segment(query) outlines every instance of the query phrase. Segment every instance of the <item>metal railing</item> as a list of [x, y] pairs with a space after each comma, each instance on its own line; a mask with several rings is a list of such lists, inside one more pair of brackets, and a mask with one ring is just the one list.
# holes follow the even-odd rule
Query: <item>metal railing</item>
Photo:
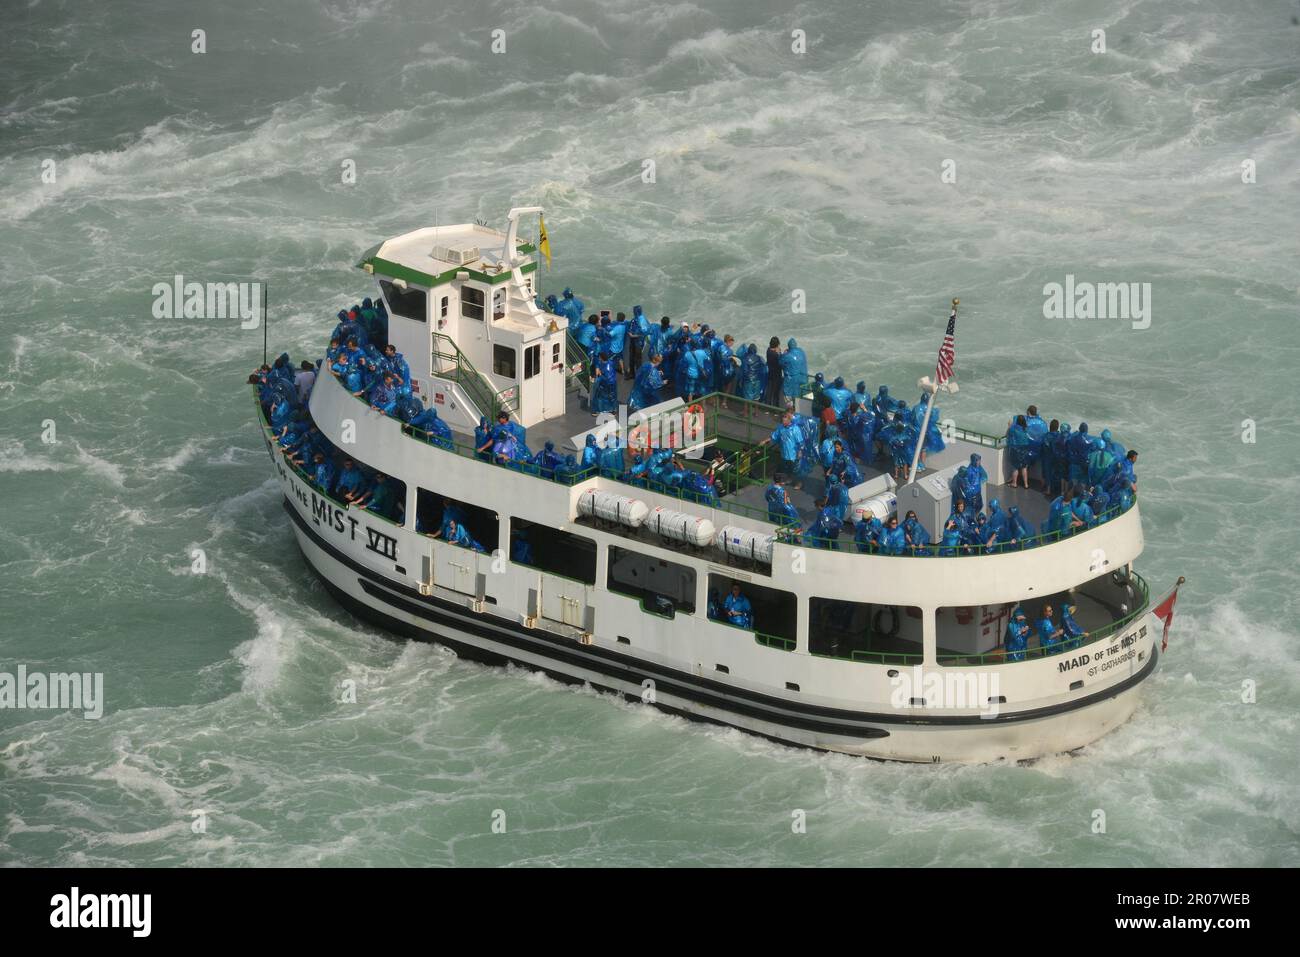
[[977, 655], [963, 654], [938, 654], [936, 663], [949, 667], [973, 667], [990, 664], [1018, 663], [1022, 661], [1036, 660], [1060, 654], [1070, 654], [1080, 649], [1108, 639], [1148, 613], [1150, 602], [1149, 584], [1137, 573], [1130, 570], [1128, 577], [1141, 597], [1138, 608], [1119, 619], [1076, 639], [1066, 638], [1047, 648], [1037, 646], [1019, 651], [998, 650]]
[[432, 366], [433, 374], [455, 382], [462, 386], [483, 415], [493, 423], [501, 410], [512, 414], [518, 409], [515, 399], [497, 391], [487, 378], [480, 373], [449, 336], [443, 333], [433, 333]]
[[570, 328], [566, 330], [566, 375], [574, 379], [590, 394], [591, 390], [591, 360], [587, 352], [576, 339]]

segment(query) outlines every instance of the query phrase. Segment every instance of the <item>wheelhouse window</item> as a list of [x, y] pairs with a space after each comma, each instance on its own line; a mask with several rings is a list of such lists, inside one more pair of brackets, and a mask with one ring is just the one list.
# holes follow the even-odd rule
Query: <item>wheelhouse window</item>
[[442, 296], [440, 299], [440, 318], [447, 318], [449, 311], [449, 296]]
[[597, 547], [594, 540], [514, 517], [510, 522], [511, 536], [510, 559], [512, 563], [524, 565], [552, 574], [593, 585], [596, 581]]
[[514, 347], [494, 344], [493, 349], [493, 373], [498, 376], [509, 379], [516, 379], [516, 353]]
[[380, 279], [380, 286], [392, 314], [420, 322], [427, 322], [427, 293], [423, 290], [409, 287], [403, 290], [388, 279]]
[[504, 286], [493, 289], [493, 316], [494, 320], [499, 320], [505, 318], [506, 312], [506, 290]]
[[525, 379], [530, 379], [536, 376], [540, 372], [541, 354], [541, 345], [534, 345], [526, 347], [524, 356], [525, 360]]
[[610, 546], [606, 587], [611, 591], [640, 600], [644, 611], [672, 619], [677, 612], [695, 613], [696, 575], [694, 569], [684, 565], [615, 546]]
[[921, 609], [911, 606], [898, 606], [818, 598], [814, 597], [809, 602], [809, 649], [812, 654], [856, 661], [905, 664], [920, 660], [922, 652], [922, 633], [923, 621]]
[[466, 318], [482, 321], [484, 317], [484, 294], [482, 290], [465, 284], [460, 291], [461, 315]]

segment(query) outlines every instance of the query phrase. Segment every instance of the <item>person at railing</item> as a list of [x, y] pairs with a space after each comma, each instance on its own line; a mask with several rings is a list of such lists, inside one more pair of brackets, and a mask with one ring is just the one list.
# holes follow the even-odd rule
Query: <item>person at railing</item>
[[1076, 530], [1097, 524], [1097, 519], [1088, 502], [1088, 494], [1084, 485], [1075, 485], [1068, 507], [1072, 517], [1070, 524], [1071, 528]]
[[[691, 351], [698, 376], [694, 384], [694, 388], [683, 394], [685, 401], [690, 402], [707, 392], [711, 390], [714, 376], [712, 353], [709, 339], [703, 334], [692, 338]], [[711, 330], [707, 335], [711, 337]]]
[[980, 551], [987, 551], [992, 543], [995, 536], [989, 530], [987, 517], [983, 512], [975, 513], [973, 521], [967, 527], [965, 541], [967, 553], [974, 553]]
[[566, 455], [563, 463], [555, 469], [555, 481], [568, 485], [572, 485], [581, 477], [585, 477], [574, 455]]
[[495, 464], [514, 468], [519, 461], [528, 461], [526, 450], [521, 447], [513, 433], [506, 431], [499, 431], [494, 433], [491, 446], [492, 459]]
[[336, 472], [334, 465], [324, 451], [318, 451], [313, 455], [312, 468], [310, 478], [314, 485], [326, 495], [333, 495]]
[[623, 480], [632, 485], [643, 488], [648, 487], [649, 479], [648, 471], [649, 467], [648, 457], [638, 451], [632, 453], [627, 474]]
[[716, 489], [705, 474], [682, 467], [677, 483], [683, 498], [703, 505], [717, 507], [720, 503]]
[[374, 481], [369, 492], [369, 499], [363, 504], [366, 509], [390, 521], [400, 521], [400, 515], [404, 508], [404, 503], [398, 501], [393, 484], [389, 482], [387, 477], [383, 472], [376, 473]]
[[[714, 376], [713, 383], [713, 390], [725, 396], [735, 393], [737, 374], [740, 361], [735, 352], [736, 345], [734, 337], [728, 333], [719, 338], [715, 337], [712, 358]], [[723, 409], [727, 407], [724, 399], [722, 405]]]
[[906, 514], [901, 527], [904, 533], [905, 541], [909, 554], [918, 555], [925, 555], [930, 553], [931, 538], [929, 533], [921, 523], [915, 511], [910, 509]]
[[532, 460], [532, 464], [536, 466], [541, 477], [549, 480], [554, 479], [556, 470], [562, 464], [563, 459], [555, 450], [554, 441], [546, 440], [543, 449], [536, 453]]
[[667, 381], [671, 381], [670, 369], [666, 364], [668, 360], [667, 353], [671, 330], [671, 319], [667, 316], [663, 316], [658, 324], [651, 324], [646, 344], [651, 355], [661, 355], [664, 365], [660, 372], [666, 377]]
[[387, 343], [387, 319], [386, 312], [382, 312], [382, 299], [378, 307], [369, 297], [363, 299], [359, 312], [359, 321], [367, 331], [369, 338], [373, 341]]
[[900, 411], [900, 407], [905, 407], [905, 403], [893, 398], [889, 392], [888, 386], [880, 385], [876, 395], [872, 400], [872, 408], [879, 422], [887, 421], [895, 413]]
[[1027, 648], [1030, 629], [1027, 617], [1018, 604], [1013, 611], [1004, 634], [1004, 653], [1007, 660], [1019, 662], [1024, 660]]
[[861, 379], [856, 385], [855, 390], [851, 398], [851, 406], [855, 404], [870, 409], [871, 403], [871, 398], [866, 381]]
[[945, 524], [941, 540], [940, 555], [951, 557], [958, 555], [963, 538], [963, 532], [957, 521], [950, 517]]
[[987, 526], [989, 531], [996, 535], [1007, 525], [1007, 513], [1002, 509], [999, 498], [992, 498], [989, 503], [989, 507], [987, 517]]
[[596, 343], [599, 329], [599, 318], [595, 315], [591, 315], [584, 321], [580, 317], [576, 320], [572, 320], [570, 324], [570, 333], [573, 337], [575, 342], [582, 348], [590, 360], [592, 356], [592, 351]]
[[843, 528], [843, 523], [839, 518], [835, 509], [829, 505], [825, 498], [820, 498], [814, 503], [819, 510], [817, 519], [810, 525], [807, 531], [807, 541], [813, 547], [823, 549], [838, 550], [838, 540]]
[[316, 452], [325, 450], [327, 442], [308, 415], [304, 415], [304, 427], [300, 432], [297, 439], [284, 450], [289, 461], [295, 468], [304, 469], [313, 459]]
[[765, 500], [767, 504], [769, 521], [777, 525], [785, 525], [791, 522], [798, 523], [800, 519], [798, 512], [791, 501], [785, 484], [786, 480], [782, 474], [776, 474], [765, 491]]
[[490, 451], [492, 444], [492, 432], [486, 416], [481, 416], [477, 427], [474, 432], [474, 442], [476, 457], [484, 461], [491, 461]]
[[752, 630], [754, 626], [752, 606], [749, 600], [743, 593], [739, 582], [733, 582], [730, 591], [723, 604], [727, 622], [735, 627], [747, 630]]
[[1009, 541], [1013, 545], [1024, 547], [1034, 538], [1034, 532], [1032, 527], [1021, 514], [1018, 506], [1012, 505], [1008, 511], [1008, 532], [1010, 537]]
[[1061, 482], [1061, 466], [1057, 459], [1055, 447], [1059, 439], [1060, 424], [1058, 420], [1052, 419], [1046, 432], [1037, 447], [1037, 456], [1043, 481], [1043, 491], [1046, 496], [1052, 497], [1060, 492]]
[[1135, 493], [1134, 484], [1125, 476], [1117, 462], [1112, 468], [1112, 474], [1103, 485], [1103, 489], [1109, 497], [1113, 507], [1118, 507], [1125, 512], [1132, 504]]
[[1036, 450], [1048, 431], [1048, 424], [1039, 414], [1036, 405], [1029, 405], [1025, 412], [1026, 429]]
[[788, 339], [786, 351], [780, 356], [783, 395], [788, 399], [795, 400], [803, 393], [808, 375], [808, 364], [806, 354], [798, 345], [795, 337]]
[[1053, 607], [1049, 604], [1045, 604], [1035, 626], [1038, 636], [1040, 649], [1046, 654], [1055, 654], [1061, 650], [1061, 641], [1065, 634], [1053, 621]]
[[585, 472], [590, 469], [598, 469], [600, 464], [600, 455], [601, 451], [594, 434], [587, 434], [579, 465], [580, 469]]
[[412, 417], [409, 423], [416, 432], [416, 436], [437, 446], [449, 450], [454, 448], [454, 441], [452, 430], [439, 416], [435, 408], [427, 408]]
[[1065, 639], [1062, 647], [1066, 650], [1071, 650], [1080, 647], [1089, 635], [1077, 622], [1072, 615], [1077, 610], [1077, 606], [1069, 605], [1063, 607], [1061, 611], [1061, 631]]
[[563, 291], [561, 300], [557, 303], [556, 312], [568, 318], [571, 326], [582, 322], [582, 317], [585, 310], [585, 306], [582, 300], [576, 298], [572, 290], [566, 287]]
[[620, 479], [626, 471], [623, 448], [616, 433], [609, 435], [606, 439], [605, 447], [599, 452], [599, 460], [600, 474], [605, 477], [615, 479]]
[[890, 516], [885, 523], [885, 530], [880, 541], [880, 550], [882, 554], [894, 556], [903, 555], [907, 549], [906, 535], [895, 514]]
[[1088, 505], [1094, 515], [1096, 520], [1094, 524], [1098, 524], [1107, 520], [1113, 516], [1109, 514], [1111, 508], [1110, 497], [1104, 490], [1101, 485], [1092, 485], [1088, 490]]
[[591, 416], [596, 416], [602, 413], [612, 413], [617, 412], [619, 402], [617, 389], [618, 375], [618, 368], [608, 351], [602, 351], [592, 368], [592, 390], [589, 404]]
[[335, 490], [337, 495], [343, 502], [351, 504], [360, 500], [364, 493], [366, 484], [366, 479], [364, 474], [351, 458], [345, 458], [335, 484]]
[[369, 391], [368, 400], [372, 408], [382, 412], [386, 415], [392, 415], [396, 408], [398, 398], [395, 378], [392, 373], [385, 373], [382, 378], [376, 380]]
[[851, 506], [850, 496], [847, 489], [836, 473], [832, 472], [825, 476], [825, 499], [828, 505], [835, 513], [842, 523], [849, 517]]
[[763, 400], [767, 382], [767, 366], [758, 354], [756, 343], [750, 343], [743, 351], [738, 373], [738, 394], [745, 400], [755, 402]]
[[1015, 488], [1021, 485], [1025, 488], [1029, 488], [1028, 471], [1034, 460], [1035, 445], [1028, 428], [1027, 416], [1019, 415], [1009, 423], [1006, 434], [1006, 440], [1012, 473], [1010, 487]]
[[950, 523], [955, 523], [960, 536], [964, 539], [969, 525], [973, 522], [972, 513], [968, 510], [965, 500], [954, 494], [952, 509], [945, 523], [945, 527]]
[[763, 402], [768, 405], [778, 407], [783, 407], [783, 374], [781, 361], [782, 351], [779, 338], [775, 336], [770, 338], [765, 357], [767, 372], [766, 385]]
[[448, 543], [473, 550], [480, 553], [486, 553], [486, 549], [472, 537], [466, 528], [456, 520], [451, 518], [445, 518], [442, 527], [428, 537], [445, 539]]

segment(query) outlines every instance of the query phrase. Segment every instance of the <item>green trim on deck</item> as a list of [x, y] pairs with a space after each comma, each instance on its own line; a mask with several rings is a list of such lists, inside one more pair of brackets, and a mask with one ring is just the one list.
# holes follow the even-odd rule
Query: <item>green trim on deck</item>
[[[490, 285], [494, 285], [508, 280], [513, 273], [509, 270], [504, 270], [491, 276], [485, 272], [462, 266], [437, 274], [432, 274], [411, 268], [380, 257], [375, 253], [381, 247], [377, 246], [366, 252], [357, 264], [357, 268], [363, 268], [367, 265], [373, 266], [374, 275], [392, 279], [402, 279], [409, 283], [415, 283], [432, 289], [450, 282], [455, 279], [457, 272], [467, 271], [471, 279]], [[537, 271], [538, 264], [534, 261], [520, 267], [521, 275]]]

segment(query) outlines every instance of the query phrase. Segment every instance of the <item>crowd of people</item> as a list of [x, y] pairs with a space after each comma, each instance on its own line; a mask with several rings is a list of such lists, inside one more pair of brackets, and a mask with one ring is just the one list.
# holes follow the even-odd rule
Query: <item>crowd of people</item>
[[1062, 607], [1058, 618], [1051, 603], [1043, 605], [1038, 618], [1031, 623], [1021, 605], [1017, 604], [1012, 611], [1003, 639], [1003, 653], [1007, 661], [1025, 661], [1030, 636], [1036, 634], [1039, 648], [1044, 656], [1078, 648], [1090, 634], [1080, 626], [1073, 616], [1078, 606], [1066, 605]]

